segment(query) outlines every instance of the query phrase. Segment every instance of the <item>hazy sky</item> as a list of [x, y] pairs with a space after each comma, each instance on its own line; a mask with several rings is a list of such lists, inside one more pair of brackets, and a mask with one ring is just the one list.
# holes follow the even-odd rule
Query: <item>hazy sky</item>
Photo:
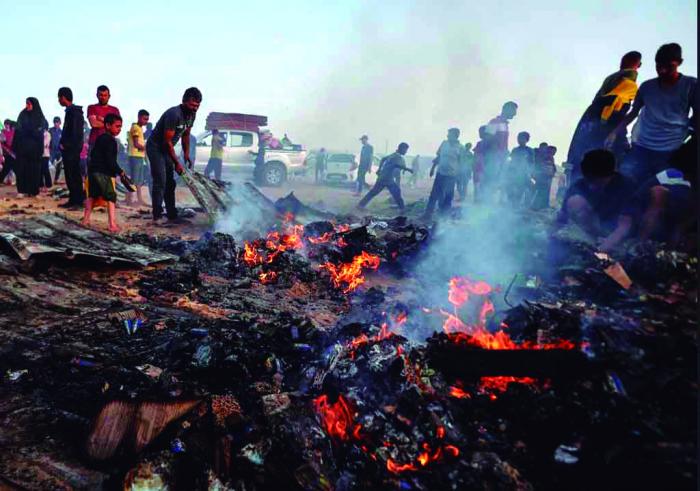
[[565, 157], [573, 127], [605, 76], [616, 70], [622, 53], [634, 49], [644, 53], [640, 81], [655, 76], [653, 58], [658, 45], [677, 41], [684, 49], [682, 72], [697, 76], [697, 4], [695, 0], [669, 0], [491, 1], [243, 1], [122, 0], [117, 2], [2, 0], [0, 117], [15, 119], [28, 95], [40, 98], [47, 119], [63, 113], [54, 96], [61, 85], [72, 87], [77, 105], [94, 104], [96, 86], [103, 83], [111, 87], [113, 102], [130, 123], [143, 106], [157, 119], [164, 109], [178, 103], [185, 88], [196, 84], [205, 95], [195, 129], [202, 130], [208, 111], [245, 112], [268, 115], [271, 129], [280, 136], [286, 131], [293, 140], [308, 146], [357, 151], [359, 135], [367, 132], [377, 151], [392, 150], [402, 139], [412, 145], [410, 153], [433, 153], [451, 125], [462, 128], [462, 141], [475, 141], [478, 127], [497, 114], [505, 100], [515, 100], [521, 108], [511, 127], [511, 146], [517, 131], [529, 130], [535, 143], [546, 141], [559, 147], [558, 161]]

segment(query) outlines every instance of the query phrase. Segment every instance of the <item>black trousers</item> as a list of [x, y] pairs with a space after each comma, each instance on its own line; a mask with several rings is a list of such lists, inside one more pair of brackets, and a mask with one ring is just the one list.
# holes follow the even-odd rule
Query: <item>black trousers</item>
[[64, 168], [66, 184], [68, 188], [69, 194], [68, 203], [76, 205], [82, 205], [86, 199], [80, 165], [80, 158], [79, 154], [63, 154], [63, 168]]
[[358, 170], [357, 181], [356, 179], [357, 186], [357, 190], [356, 188], [357, 193], [361, 193], [365, 187], [369, 187], [368, 186], [366, 182], [366, 176], [368, 169], [360, 167]]
[[9, 174], [10, 172], [14, 171], [15, 163], [15, 158], [6, 152], [3, 154], [4, 158], [4, 163], [1, 171], [0, 172], [0, 183], [3, 183]]
[[51, 175], [49, 167], [49, 157], [43, 157], [42, 161], [41, 176], [41, 187], [52, 188], [52, 182]]
[[450, 209], [452, 204], [456, 183], [456, 177], [443, 175], [438, 173], [435, 178], [426, 209], [426, 215], [431, 215], [434, 211], [436, 204], [440, 212], [444, 212]]
[[160, 218], [163, 213], [163, 202], [165, 202], [166, 213], [168, 218], [172, 219], [177, 218], [176, 200], [175, 195], [176, 183], [174, 175], [175, 164], [169, 156], [154, 145], [147, 145], [146, 149], [151, 168], [152, 186], [152, 211], [154, 219]]
[[357, 205], [361, 208], [365, 207], [370, 201], [386, 188], [388, 189], [394, 200], [402, 211], [405, 207], [401, 192], [399, 187], [391, 176], [389, 179], [385, 180], [379, 179], [372, 188], [361, 200]]

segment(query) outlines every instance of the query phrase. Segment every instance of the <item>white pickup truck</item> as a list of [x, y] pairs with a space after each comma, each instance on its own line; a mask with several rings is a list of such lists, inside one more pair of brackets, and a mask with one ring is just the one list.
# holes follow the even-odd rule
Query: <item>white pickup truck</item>
[[[247, 173], [252, 177], [254, 172], [259, 138], [258, 132], [239, 129], [226, 129], [220, 128], [219, 133], [224, 141], [223, 174], [228, 175], [235, 173]], [[265, 165], [261, 175], [261, 184], [269, 186], [281, 186], [290, 175], [304, 174], [306, 170], [306, 162], [307, 152], [296, 147], [276, 149], [266, 148], [265, 153]], [[202, 172], [210, 157], [212, 137], [211, 131], [206, 131], [197, 136], [196, 161], [195, 167]]]

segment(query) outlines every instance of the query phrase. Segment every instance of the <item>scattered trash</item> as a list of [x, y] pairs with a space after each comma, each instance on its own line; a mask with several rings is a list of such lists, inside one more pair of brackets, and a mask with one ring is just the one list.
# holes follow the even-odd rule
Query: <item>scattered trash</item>
[[28, 369], [21, 369], [23, 370], [19, 370], [13, 371], [9, 370], [8, 369], [6, 373], [9, 380], [14, 382], [15, 381], [19, 380], [22, 376], [28, 373]]
[[566, 464], [574, 464], [578, 462], [579, 458], [577, 455], [580, 449], [575, 446], [566, 445], [562, 444], [555, 450], [554, 459], [558, 462]]

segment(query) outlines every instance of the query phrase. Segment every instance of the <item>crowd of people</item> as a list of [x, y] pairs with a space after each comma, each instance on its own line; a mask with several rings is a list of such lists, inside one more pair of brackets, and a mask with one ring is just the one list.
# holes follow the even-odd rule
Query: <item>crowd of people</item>
[[[575, 128], [558, 194], [563, 202], [556, 224], [574, 222], [601, 240], [601, 250], [611, 250], [631, 234], [678, 243], [693, 216], [690, 202], [696, 183], [697, 151], [693, 120], [698, 109], [697, 79], [677, 71], [683, 61], [681, 46], [672, 42], [659, 47], [655, 57], [657, 76], [637, 86], [637, 77], [643, 55], [635, 50], [623, 56], [618, 70], [607, 76]], [[64, 170], [69, 199], [59, 206], [69, 209], [84, 209], [84, 222], [89, 224], [92, 207], [102, 204], [108, 206], [110, 230], [116, 231], [116, 177], [121, 177], [128, 204], [144, 205], [143, 188], [149, 187], [153, 219], [178, 220], [175, 198], [176, 178], [194, 162], [196, 139], [190, 134], [202, 96], [196, 87], [185, 90], [182, 103], [167, 110], [152, 127], [148, 110], [139, 110], [129, 130], [126, 150], [117, 139], [123, 124], [118, 107], [110, 105], [110, 89], [102, 84], [96, 91], [97, 103], [88, 106], [86, 123], [82, 107], [74, 104], [71, 88], [63, 87], [58, 90], [58, 103], [66, 109], [62, 129], [60, 117], [55, 117], [50, 129], [38, 100], [30, 96], [16, 121], [6, 120], [0, 136], [2, 167], [0, 183], [7, 183], [14, 173], [18, 197], [33, 197], [52, 186], [50, 164], [56, 168], [54, 182]], [[517, 146], [509, 150], [509, 122], [517, 115], [518, 105], [511, 101], [504, 103], [499, 114], [478, 129], [479, 141], [474, 145], [460, 142], [460, 129], [451, 127], [437, 149], [429, 174], [432, 184], [423, 218], [449, 213], [456, 195], [465, 202], [470, 181], [475, 203], [505, 204], [513, 208], [549, 208], [552, 183], [557, 171], [555, 160], [557, 148], [544, 142], [531, 148], [529, 132], [517, 133]], [[377, 180], [357, 205], [361, 209], [386, 188], [402, 212], [406, 208], [401, 192], [401, 173], [410, 173], [409, 186], [415, 187], [421, 168], [421, 156], [415, 156], [409, 167], [405, 161], [409, 143], [401, 142], [395, 152], [382, 158], [376, 171]], [[367, 135], [362, 136], [355, 192], [359, 197], [367, 187], [366, 176], [372, 171], [375, 155]], [[204, 173], [221, 180], [224, 141], [214, 129], [210, 159]], [[322, 148], [316, 155], [314, 180], [322, 180], [328, 153]], [[271, 134], [261, 134], [258, 159], [264, 159], [264, 148], [273, 148]], [[629, 143], [626, 128], [636, 120]], [[182, 139], [182, 154], [176, 155], [175, 146]], [[279, 145], [292, 145], [286, 134]]]
[[[11, 180], [13, 173], [18, 198], [31, 198], [52, 187], [50, 164], [55, 168], [54, 183], [64, 174], [69, 198], [58, 207], [71, 210], [84, 209], [83, 223], [89, 224], [92, 209], [96, 206], [107, 206], [109, 219], [109, 230], [115, 232], [119, 230], [116, 220], [117, 196], [116, 189], [118, 176], [126, 193], [125, 204], [145, 205], [142, 188], [149, 186], [153, 219], [157, 221], [163, 218], [163, 202], [167, 219], [174, 222], [179, 221], [175, 200], [175, 173], [182, 174], [185, 166], [193, 167], [194, 144], [190, 134], [202, 97], [201, 93], [195, 86], [186, 90], [180, 104], [167, 110], [153, 128], [148, 110], [140, 109], [128, 132], [126, 149], [117, 138], [121, 132], [123, 121], [119, 109], [109, 104], [111, 96], [108, 86], [100, 85], [96, 90], [97, 103], [87, 106], [87, 122], [82, 107], [74, 103], [72, 89], [61, 86], [57, 94], [59, 104], [66, 109], [62, 128], [60, 117], [53, 118], [53, 126], [50, 130], [39, 101], [33, 97], [28, 98], [16, 121], [6, 119], [0, 137], [2, 170], [0, 174], [0, 184], [12, 184]], [[175, 146], [182, 139], [182, 155], [176, 155]]]
[[[611, 251], [625, 239], [635, 234], [642, 239], [656, 239], [677, 245], [695, 221], [692, 196], [696, 188], [697, 144], [694, 121], [698, 108], [697, 78], [679, 73], [678, 68], [683, 63], [681, 47], [676, 42], [660, 46], [655, 57], [657, 76], [637, 86], [636, 79], [643, 55], [635, 50], [622, 56], [619, 70], [608, 76], [578, 123], [572, 139], [559, 192], [563, 205], [557, 216], [557, 227], [573, 221], [599, 240], [599, 249]], [[451, 209], [455, 191], [464, 201], [468, 182], [473, 180], [474, 201], [537, 209], [549, 208], [552, 182], [558, 171], [554, 160], [558, 148], [543, 142], [536, 148], [529, 147], [530, 133], [521, 131], [517, 136], [517, 146], [508, 151], [509, 123], [517, 114], [517, 103], [510, 101], [503, 105], [501, 113], [479, 129], [479, 139], [472, 153], [471, 143], [461, 144], [459, 128], [450, 128], [445, 139], [439, 146], [429, 174], [433, 181], [424, 216], [431, 219], [436, 207], [443, 215]], [[378, 170], [376, 183], [357, 205], [361, 209], [386, 188], [402, 211], [405, 207], [400, 188], [400, 172], [417, 173], [417, 156], [409, 169], [403, 159], [410, 146], [402, 142], [395, 152], [381, 160]], [[373, 149], [363, 135], [356, 193], [363, 192], [366, 173], [371, 172]], [[627, 126], [636, 120], [630, 143], [627, 137]]]

